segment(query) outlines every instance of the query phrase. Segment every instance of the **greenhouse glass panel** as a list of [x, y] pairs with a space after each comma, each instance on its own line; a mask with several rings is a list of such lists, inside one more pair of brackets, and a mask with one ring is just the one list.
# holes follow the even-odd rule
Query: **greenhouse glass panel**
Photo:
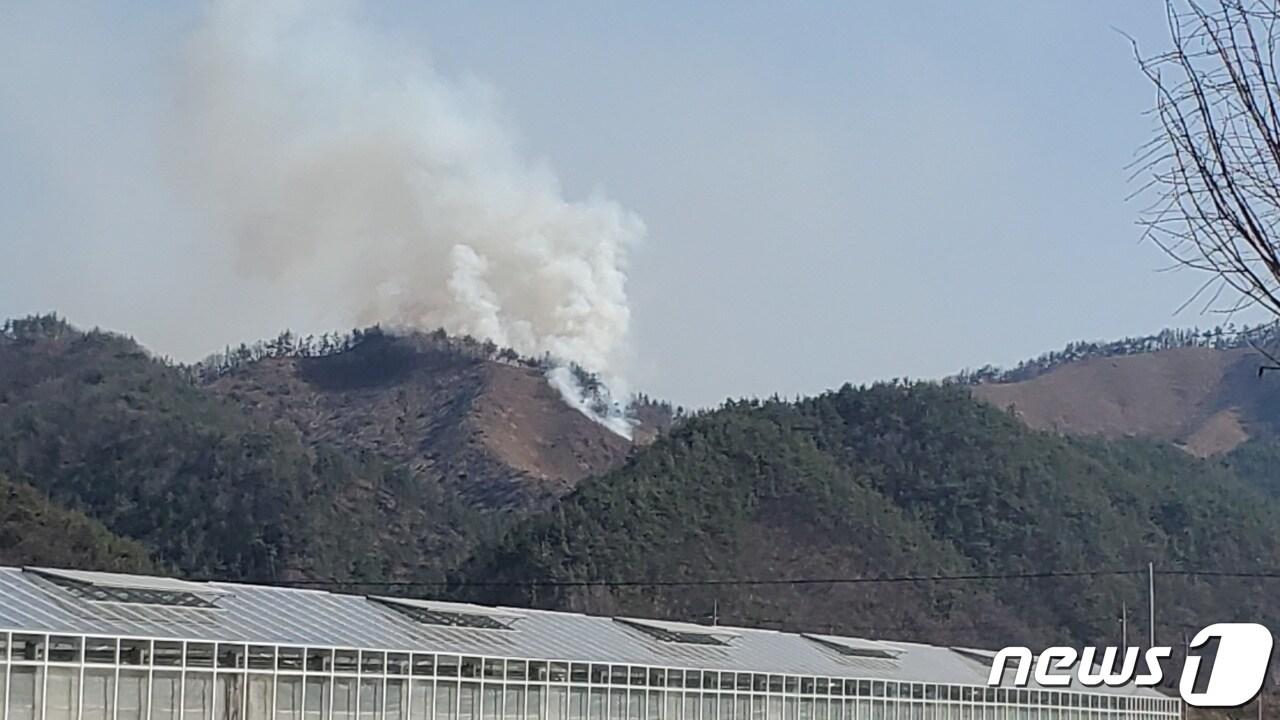
[[625, 720], [626, 691], [621, 689], [611, 689], [609, 693], [608, 716], [609, 720]]
[[567, 705], [568, 689], [562, 686], [552, 686], [547, 689], [547, 720], [567, 720]]
[[508, 685], [505, 691], [504, 697], [503, 714], [504, 720], [523, 720], [525, 703], [525, 691], [523, 685]]
[[638, 690], [633, 690], [628, 694], [627, 715], [628, 720], [644, 720], [644, 714], [645, 692]]
[[408, 720], [408, 706], [405, 689], [405, 680], [400, 678], [391, 678], [386, 681], [384, 720]]
[[276, 678], [275, 701], [275, 720], [302, 720], [302, 707], [303, 677], [296, 675], [281, 675]]
[[122, 669], [120, 673], [118, 684], [117, 711], [117, 720], [147, 720], [148, 714], [147, 702], [148, 698], [147, 675], [143, 670]]
[[598, 688], [593, 688], [590, 690], [589, 705], [589, 720], [605, 720], [607, 705], [605, 690]]
[[[238, 720], [242, 716], [244, 700], [244, 676], [240, 673], [218, 673], [217, 678], [217, 712], [218, 720]], [[122, 677], [121, 688], [123, 694], [124, 684]], [[123, 698], [120, 705], [123, 713]]]
[[[247, 720], [270, 720], [272, 704], [272, 676], [261, 674], [249, 674], [247, 685], [248, 690], [246, 708]], [[183, 720], [190, 720], [188, 717]]]
[[183, 720], [212, 720], [213, 714], [213, 679], [211, 673], [197, 672], [188, 671], [184, 685], [182, 706], [183, 710]]
[[527, 689], [526, 706], [526, 717], [530, 720], [543, 720], [545, 711], [544, 706], [544, 687], [529, 685]]
[[687, 692], [684, 697], [683, 704], [683, 720], [699, 720], [700, 698], [698, 694], [693, 692]]
[[150, 720], [177, 720], [179, 715], [180, 691], [180, 677], [178, 673], [156, 670], [151, 680]]
[[458, 686], [456, 682], [439, 682], [436, 687], [435, 720], [455, 720], [457, 716]]
[[84, 673], [81, 712], [81, 720], [113, 720], [116, 691], [115, 684], [115, 670], [106, 668], [87, 668]]
[[321, 676], [313, 676], [306, 679], [305, 703], [304, 716], [306, 720], [329, 720], [329, 715], [331, 684], [330, 678]]
[[352, 677], [335, 677], [333, 683], [333, 720], [354, 720], [356, 712], [357, 678]]
[[458, 716], [459, 720], [479, 720], [479, 692], [480, 688], [478, 683], [463, 683], [460, 687], [459, 706]]
[[44, 720], [76, 720], [79, 694], [79, 668], [57, 667], [51, 667], [48, 671]]
[[433, 681], [414, 678], [411, 682], [410, 695], [410, 720], [431, 720], [434, 704]]
[[383, 705], [383, 683], [381, 679], [371, 678], [365, 678], [360, 681], [359, 692], [359, 720], [381, 720], [381, 713]]
[[487, 683], [482, 690], [482, 714], [483, 720], [498, 720], [502, 706], [502, 691], [501, 686], [493, 683]]

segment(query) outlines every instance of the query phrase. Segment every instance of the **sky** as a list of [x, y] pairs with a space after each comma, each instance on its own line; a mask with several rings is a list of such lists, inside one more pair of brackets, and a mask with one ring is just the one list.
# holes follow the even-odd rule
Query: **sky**
[[[729, 397], [809, 394], [850, 382], [942, 376], [988, 363], [1006, 365], [1078, 339], [1105, 339], [1224, 320], [1181, 305], [1200, 283], [1195, 275], [1170, 272], [1157, 247], [1141, 242], [1129, 164], [1152, 131], [1151, 90], [1137, 70], [1125, 31], [1153, 50], [1164, 41], [1162, 2], [779, 3], [393, 2], [347, 7], [341, 17], [358, 17], [363, 48], [385, 44], [398, 49], [387, 65], [430, 74], [456, 105], [452, 118], [478, 123], [501, 149], [463, 160], [470, 174], [537, 185], [522, 196], [549, 198], [554, 215], [589, 224], [604, 213], [644, 229], [614, 233], [624, 252], [608, 258], [625, 277], [625, 324], [610, 329], [611, 372], [632, 389], [688, 406], [711, 405]], [[157, 353], [192, 361], [230, 344], [272, 335], [286, 327], [309, 333], [349, 327], [367, 312], [268, 274], [246, 271], [232, 221], [209, 215], [255, 167], [196, 156], [172, 108], [189, 101], [191, 47], [211, 21], [203, 3], [5, 4], [0, 29], [0, 317], [56, 310], [80, 326], [99, 326], [133, 335]], [[276, 121], [279, 108], [358, 116], [360, 106], [396, 109], [383, 101], [399, 74], [382, 79], [380, 94], [314, 94], [265, 98], [245, 122]], [[365, 82], [367, 65], [342, 64], [342, 52], [304, 51], [289, 62], [316, 87]], [[267, 179], [262, 203], [231, 217], [240, 224], [293, 200], [293, 185]], [[353, 236], [345, 263], [387, 250]], [[205, 189], [203, 162], [227, 173], [221, 186]], [[453, 125], [413, 129], [415, 149]], [[256, 53], [258, 39], [247, 30], [237, 52]], [[573, 292], [599, 291], [599, 275], [590, 275]], [[398, 282], [411, 282], [420, 265], [405, 262]], [[299, 246], [302, 256], [330, 252], [319, 243]], [[261, 154], [286, 140], [266, 136]], [[287, 83], [265, 88], [289, 96]]]

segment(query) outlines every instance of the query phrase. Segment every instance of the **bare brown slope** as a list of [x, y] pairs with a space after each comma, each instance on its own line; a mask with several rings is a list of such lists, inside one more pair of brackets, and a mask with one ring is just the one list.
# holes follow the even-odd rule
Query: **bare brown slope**
[[505, 464], [561, 492], [570, 488], [588, 475], [613, 467], [625, 458], [632, 444], [568, 406], [540, 373], [532, 369], [498, 363], [487, 363], [483, 368], [483, 382], [479, 393], [472, 402], [467, 426], [484, 448]]
[[263, 359], [233, 371], [211, 383], [210, 388], [244, 407], [295, 427], [308, 442], [370, 452], [418, 475], [433, 476], [483, 507], [535, 507], [566, 491], [587, 475], [613, 467], [627, 456], [632, 444], [568, 406], [550, 386], [537, 368], [479, 357], [459, 350], [446, 340], [416, 336], [378, 336], [342, 353], [321, 357], [283, 357]]
[[1076, 435], [1098, 435], [1110, 438], [1132, 436], [1148, 437], [1177, 443], [1194, 454], [1205, 456], [1228, 451], [1273, 424], [1275, 406], [1265, 400], [1278, 392], [1275, 378], [1259, 378], [1257, 369], [1265, 359], [1252, 349], [1218, 350], [1196, 346], [1136, 355], [1092, 358], [1066, 364], [1034, 378], [1020, 382], [983, 384], [973, 387], [974, 396], [1012, 412], [1030, 427]]

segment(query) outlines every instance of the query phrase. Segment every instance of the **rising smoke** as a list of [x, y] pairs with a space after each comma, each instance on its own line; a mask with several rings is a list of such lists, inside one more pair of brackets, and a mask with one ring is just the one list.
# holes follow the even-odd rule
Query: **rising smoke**
[[[265, 279], [356, 323], [445, 330], [488, 339], [530, 356], [552, 355], [598, 373], [610, 384], [619, 384], [629, 322], [625, 277], [627, 251], [644, 233], [639, 218], [605, 197], [567, 201], [550, 169], [520, 157], [485, 85], [444, 77], [415, 51], [370, 28], [354, 5], [252, 1], [213, 2], [189, 45], [176, 134], [182, 183], [198, 197], [217, 233], [234, 240], [240, 271]], [[548, 378], [579, 410], [597, 416], [566, 373]], [[629, 425], [619, 417], [597, 418], [626, 435]]]

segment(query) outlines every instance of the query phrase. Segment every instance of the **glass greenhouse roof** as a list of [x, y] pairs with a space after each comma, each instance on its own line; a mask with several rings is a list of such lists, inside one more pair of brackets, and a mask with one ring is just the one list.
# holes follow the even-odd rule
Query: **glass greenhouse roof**
[[[767, 630], [473, 605], [331, 593], [325, 591], [223, 583], [194, 583], [163, 578], [0, 566], [0, 631], [338, 648], [654, 666], [659, 667], [978, 685], [985, 685], [990, 665], [974, 652], [916, 643], [875, 641], [831, 635], [811, 636]], [[208, 600], [215, 608], [95, 600], [94, 589], [187, 594]], [[1160, 697], [1151, 691], [1126, 688], [1087, 689], [1073, 685], [1078, 691]], [[56, 580], [86, 585], [88, 594], [68, 592]], [[711, 637], [717, 642], [692, 642]]]

